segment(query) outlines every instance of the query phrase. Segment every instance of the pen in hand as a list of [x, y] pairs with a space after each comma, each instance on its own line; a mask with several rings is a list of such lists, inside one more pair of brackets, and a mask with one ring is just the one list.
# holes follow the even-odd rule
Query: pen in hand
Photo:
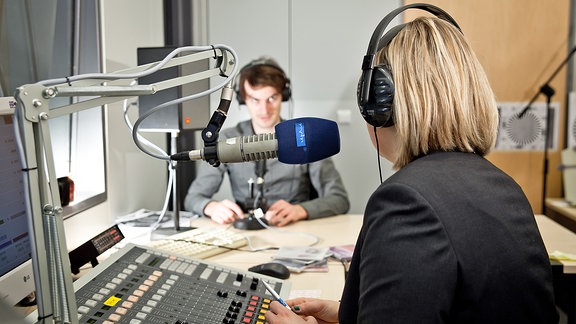
[[267, 291], [269, 291], [276, 300], [282, 305], [288, 309], [291, 310], [290, 306], [288, 306], [284, 300], [280, 297], [278, 293], [271, 288], [270, 285], [263, 280], [260, 281], [264, 284], [264, 285]]

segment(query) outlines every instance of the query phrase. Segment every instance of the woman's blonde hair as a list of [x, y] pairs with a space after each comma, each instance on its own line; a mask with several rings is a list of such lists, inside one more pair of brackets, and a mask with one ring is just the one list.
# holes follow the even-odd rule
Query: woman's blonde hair
[[498, 113], [496, 101], [484, 70], [460, 31], [444, 20], [434, 17], [422, 17], [409, 22], [379, 54], [378, 60], [382, 64], [387, 64], [392, 72], [395, 85], [394, 110], [394, 118], [399, 140], [397, 159], [394, 164], [394, 168], [401, 168], [419, 156], [434, 151], [449, 151], [472, 152], [484, 156], [490, 151], [496, 141], [498, 122]]

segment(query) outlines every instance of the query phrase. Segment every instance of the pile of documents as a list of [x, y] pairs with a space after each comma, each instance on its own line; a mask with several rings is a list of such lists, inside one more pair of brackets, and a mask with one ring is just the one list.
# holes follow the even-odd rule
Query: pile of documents
[[281, 247], [273, 261], [283, 264], [293, 272], [328, 272], [327, 258], [331, 256], [332, 252], [326, 247]]

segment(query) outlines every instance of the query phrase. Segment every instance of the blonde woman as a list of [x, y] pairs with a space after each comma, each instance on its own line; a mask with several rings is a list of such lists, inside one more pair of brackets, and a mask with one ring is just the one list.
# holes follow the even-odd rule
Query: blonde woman
[[[484, 71], [460, 30], [434, 7], [435, 17], [421, 17], [404, 25], [385, 41], [375, 61], [384, 72], [372, 75], [375, 82], [370, 85], [375, 96], [385, 95], [369, 102], [385, 102], [389, 96], [393, 106], [360, 107], [367, 121], [372, 141], [380, 155], [393, 163], [397, 172], [382, 183], [369, 199], [342, 297], [340, 302], [303, 298], [287, 301], [293, 312], [273, 301], [265, 319], [271, 324], [286, 323], [519, 323], [558, 323], [554, 301], [550, 263], [528, 200], [515, 181], [484, 158], [495, 142], [498, 118], [496, 102]], [[387, 72], [393, 78], [389, 81], [385, 80]]]

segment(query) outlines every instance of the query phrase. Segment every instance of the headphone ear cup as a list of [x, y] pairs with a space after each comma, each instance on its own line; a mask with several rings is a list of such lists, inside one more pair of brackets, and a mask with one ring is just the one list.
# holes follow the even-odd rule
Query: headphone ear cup
[[282, 92], [282, 101], [285, 102], [290, 100], [292, 92], [291, 87], [290, 79], [286, 77], [285, 78], [285, 85]]
[[[360, 111], [366, 122], [375, 127], [389, 127], [394, 125], [393, 114], [393, 105], [395, 88], [392, 75], [388, 68], [385, 66], [375, 66], [372, 71], [371, 82], [369, 86], [369, 90], [368, 101], [364, 104], [359, 104]], [[363, 80], [360, 80], [359, 87], [363, 84]]]
[[240, 94], [239, 87], [237, 83], [235, 83], [235, 96], [237, 100], [239, 105], [242, 105], [246, 103]]

